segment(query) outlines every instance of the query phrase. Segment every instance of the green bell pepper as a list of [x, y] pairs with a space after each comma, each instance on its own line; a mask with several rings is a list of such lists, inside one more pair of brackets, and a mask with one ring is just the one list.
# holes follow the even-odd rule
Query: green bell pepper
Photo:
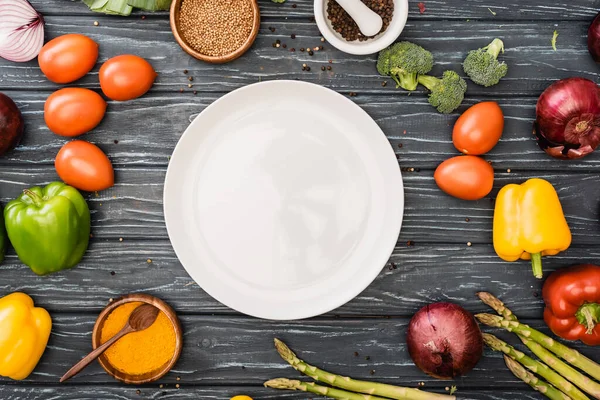
[[4, 220], [2, 210], [0, 206], [0, 263], [4, 261], [6, 251], [7, 237], [6, 233]]
[[90, 235], [90, 214], [88, 206], [84, 198], [76, 189], [61, 182], [53, 182], [43, 188], [35, 187], [25, 190], [22, 195], [8, 204], [4, 211], [4, 216], [7, 233], [10, 241], [21, 261], [28, 266], [38, 275], [44, 275], [73, 267], [79, 263], [87, 249]]

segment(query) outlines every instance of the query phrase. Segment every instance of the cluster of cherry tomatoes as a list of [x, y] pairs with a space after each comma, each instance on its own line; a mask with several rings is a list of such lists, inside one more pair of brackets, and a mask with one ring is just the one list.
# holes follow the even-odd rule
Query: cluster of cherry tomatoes
[[491, 165], [479, 156], [488, 152], [497, 144], [501, 137], [504, 126], [504, 118], [502, 110], [496, 102], [482, 102], [471, 107], [458, 118], [453, 130], [453, 144], [463, 155], [450, 158], [439, 165], [434, 174], [435, 181], [440, 188], [449, 195], [466, 200], [477, 200], [486, 196], [492, 190], [494, 179], [494, 171]]
[[[49, 96], [44, 105], [44, 119], [49, 129], [57, 135], [68, 137], [76, 137], [92, 130], [103, 120], [108, 105], [101, 95], [89, 89], [72, 87], [60, 89]], [[55, 167], [59, 177], [66, 183], [83, 191], [99, 191], [114, 186], [114, 170], [108, 157], [94, 144], [80, 140], [74, 140], [65, 144], [58, 153], [55, 160]], [[99, 51], [99, 45], [87, 36], [79, 34], [67, 34], [47, 42], [39, 53], [38, 60], [41, 70], [50, 81], [60, 84], [71, 83], [81, 78], [91, 71], [96, 63]], [[117, 101], [126, 101], [142, 96], [151, 88], [157, 75], [152, 66], [144, 59], [134, 55], [120, 55], [110, 59], [103, 64], [99, 72], [99, 80], [102, 91], [107, 98]]]

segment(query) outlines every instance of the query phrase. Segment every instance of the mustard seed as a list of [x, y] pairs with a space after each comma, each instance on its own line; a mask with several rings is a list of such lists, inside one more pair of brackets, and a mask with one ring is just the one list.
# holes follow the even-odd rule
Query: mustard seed
[[183, 39], [195, 50], [205, 55], [212, 56], [222, 56], [230, 54], [241, 47], [250, 35], [253, 25], [253, 12], [250, 0], [232, 0], [225, 2], [217, 0], [183, 0], [179, 16], [179, 24]]

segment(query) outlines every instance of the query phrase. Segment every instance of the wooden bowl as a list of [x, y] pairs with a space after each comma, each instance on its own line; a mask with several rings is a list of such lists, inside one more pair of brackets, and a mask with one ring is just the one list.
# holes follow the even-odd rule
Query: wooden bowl
[[99, 362], [106, 372], [116, 379], [128, 384], [143, 384], [155, 381], [159, 379], [172, 369], [181, 354], [183, 338], [181, 326], [178, 318], [174, 310], [166, 303], [160, 299], [150, 295], [144, 294], [130, 294], [121, 297], [111, 302], [99, 315], [94, 326], [92, 336], [92, 345], [94, 350], [100, 345], [101, 333], [104, 324], [110, 313], [123, 304], [131, 302], [142, 302], [152, 304], [165, 314], [172, 323], [175, 333], [176, 339], [175, 350], [173, 356], [170, 360], [157, 370], [141, 375], [130, 375], [118, 370], [112, 366], [104, 354], [98, 358]]
[[201, 54], [188, 45], [180, 33], [179, 20], [179, 16], [181, 5], [184, 0], [173, 0], [171, 4], [170, 13], [170, 23], [171, 29], [177, 42], [183, 49], [186, 52], [197, 59], [210, 63], [217, 64], [226, 63], [235, 60], [245, 53], [253, 44], [257, 36], [260, 26], [260, 10], [256, 0], [250, 0], [253, 12], [253, 26], [249, 36], [241, 47], [229, 54], [222, 56], [212, 56]]

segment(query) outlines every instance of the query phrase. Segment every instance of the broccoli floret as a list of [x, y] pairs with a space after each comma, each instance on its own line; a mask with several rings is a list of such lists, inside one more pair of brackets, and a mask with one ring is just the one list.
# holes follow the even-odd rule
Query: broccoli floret
[[501, 39], [494, 39], [489, 45], [483, 48], [469, 52], [463, 63], [464, 72], [469, 76], [474, 83], [487, 87], [495, 85], [507, 74], [508, 66], [503, 62], [498, 62], [497, 58], [500, 52], [504, 53], [504, 45]]
[[447, 114], [452, 112], [459, 107], [463, 100], [467, 87], [466, 83], [455, 71], [445, 71], [441, 79], [432, 76], [420, 75], [418, 78], [418, 82], [428, 88], [431, 92], [429, 96], [429, 102], [432, 106], [436, 107], [439, 112]]
[[391, 76], [397, 84], [397, 87], [401, 87], [406, 90], [413, 91], [417, 88], [418, 83], [417, 79], [419, 74], [426, 74], [433, 68], [433, 55], [422, 47], [412, 43], [404, 41], [395, 44], [380, 52], [377, 65], [378, 72], [382, 75]]
[[390, 74], [390, 65], [391, 47], [388, 47], [380, 52], [378, 57], [377, 64], [377, 70], [379, 74], [385, 76], [389, 76]]

